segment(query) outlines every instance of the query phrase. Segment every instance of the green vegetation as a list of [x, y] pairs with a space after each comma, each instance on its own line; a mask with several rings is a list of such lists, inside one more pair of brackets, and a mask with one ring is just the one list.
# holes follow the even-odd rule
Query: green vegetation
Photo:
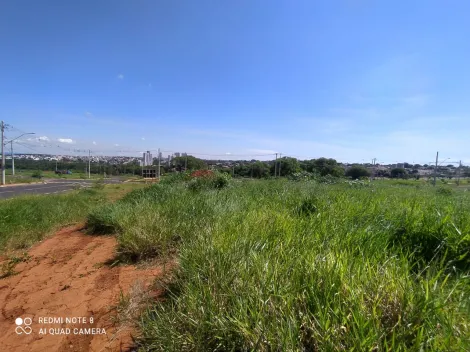
[[127, 184], [117, 185], [100, 185], [99, 181], [95, 181], [94, 187], [59, 195], [22, 196], [0, 201], [0, 252], [26, 248], [41, 240], [47, 235], [64, 226], [84, 220], [89, 212], [96, 207], [113, 201], [133, 189], [145, 187], [143, 185]]
[[88, 220], [90, 230], [100, 233], [116, 233], [121, 259], [134, 261], [156, 256], [164, 258], [178, 257], [179, 264], [174, 280], [167, 288], [167, 299], [158, 303], [143, 316], [141, 324], [142, 335], [138, 346], [145, 351], [249, 351], [461, 351], [470, 349], [470, 277], [470, 214], [468, 210], [470, 199], [468, 192], [440, 191], [423, 183], [418, 187], [384, 182], [343, 181], [326, 182], [277, 180], [243, 181], [234, 179], [223, 189], [207, 187], [194, 192], [186, 181], [162, 183], [130, 193], [116, 203], [97, 208], [90, 213]]
[[42, 239], [44, 235], [57, 229], [63, 226], [77, 221], [84, 218], [91, 208], [104, 201], [104, 197], [96, 192], [90, 193], [91, 190], [83, 190], [68, 194], [60, 195], [34, 196], [23, 196], [6, 200], [0, 201], [0, 250], [7, 249], [16, 249], [25, 248]]
[[362, 177], [366, 177], [370, 176], [370, 172], [364, 167], [360, 165], [354, 165], [346, 171], [346, 176], [350, 177], [353, 179], [358, 179]]
[[393, 178], [406, 178], [406, 170], [403, 168], [395, 168], [390, 171], [392, 179]]

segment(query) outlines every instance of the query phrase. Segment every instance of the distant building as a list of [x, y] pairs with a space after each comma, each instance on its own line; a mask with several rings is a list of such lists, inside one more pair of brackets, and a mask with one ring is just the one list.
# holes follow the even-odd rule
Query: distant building
[[398, 163], [397, 166], [397, 168], [404, 168], [404, 163]]
[[185, 157], [187, 156], [187, 153], [182, 153], [182, 156]]
[[153, 158], [151, 153], [150, 152], [150, 151], [145, 152], [147, 153], [143, 153], [143, 161], [142, 159], [143, 165], [141, 166], [151, 166], [153, 163]]
[[182, 155], [178, 152], [174, 153], [175, 157], [179, 157]]

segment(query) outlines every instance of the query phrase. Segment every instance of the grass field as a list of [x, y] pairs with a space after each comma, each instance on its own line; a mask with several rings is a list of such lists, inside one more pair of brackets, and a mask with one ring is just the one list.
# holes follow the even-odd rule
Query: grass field
[[159, 184], [129, 194], [113, 204], [95, 208], [88, 217], [89, 229], [96, 233], [116, 233], [121, 261], [135, 261], [157, 256], [164, 258], [178, 257], [179, 266], [173, 281], [167, 287], [167, 300], [158, 303], [142, 317], [139, 346], [142, 351], [459, 351], [470, 350], [470, 257], [470, 198], [469, 193], [444, 186], [432, 187], [422, 183], [380, 182], [345, 182], [326, 184], [280, 180], [246, 182], [233, 180], [227, 188], [212, 189], [189, 183]]
[[118, 199], [131, 190], [144, 187], [143, 185], [136, 184], [102, 185], [97, 183], [94, 187], [59, 195], [45, 195], [23, 196], [0, 201], [0, 253], [12, 250], [24, 249], [40, 240], [45, 236], [66, 225], [85, 220], [88, 213], [97, 206], [106, 204]]

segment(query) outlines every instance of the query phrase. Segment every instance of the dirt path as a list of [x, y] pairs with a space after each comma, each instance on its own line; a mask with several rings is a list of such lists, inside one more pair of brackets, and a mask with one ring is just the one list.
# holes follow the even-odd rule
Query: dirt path
[[[115, 237], [102, 236], [98, 237], [86, 235], [80, 232], [78, 226], [63, 230], [29, 250], [29, 259], [14, 268], [18, 274], [0, 280], [0, 351], [14, 352], [19, 351], [128, 351], [132, 341], [129, 328], [117, 333], [113, 321], [114, 312], [111, 308], [118, 303], [121, 292], [127, 293], [137, 280], [148, 288], [155, 277], [163, 275], [163, 268], [138, 269], [133, 266], [119, 266], [111, 267], [103, 263], [113, 259], [116, 243]], [[66, 318], [82, 318], [82, 322], [68, 320]]]

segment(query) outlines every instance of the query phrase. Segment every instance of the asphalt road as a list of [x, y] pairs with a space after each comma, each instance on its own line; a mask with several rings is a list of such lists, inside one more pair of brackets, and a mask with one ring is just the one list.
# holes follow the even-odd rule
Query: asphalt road
[[[53, 179], [51, 180], [44, 180], [44, 183], [36, 184], [25, 184], [10, 186], [6, 186], [0, 187], [0, 199], [10, 198], [22, 195], [49, 194], [60, 193], [69, 191], [74, 189], [79, 186], [82, 187], [91, 187], [93, 180], [59, 180]], [[107, 184], [114, 183], [118, 183], [122, 182], [118, 179], [106, 179], [105, 182]]]

